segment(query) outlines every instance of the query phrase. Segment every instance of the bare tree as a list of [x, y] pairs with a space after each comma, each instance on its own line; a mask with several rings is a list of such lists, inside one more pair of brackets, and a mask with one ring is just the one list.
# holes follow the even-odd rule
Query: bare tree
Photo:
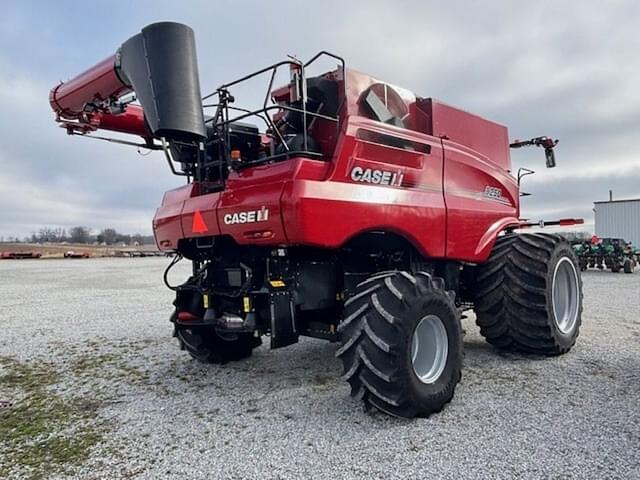
[[118, 238], [118, 234], [116, 230], [112, 228], [104, 228], [98, 236], [98, 241], [102, 243], [103, 242], [107, 244], [107, 245], [111, 245], [117, 242]]
[[90, 237], [89, 230], [85, 227], [81, 226], [77, 226], [70, 229], [69, 239], [73, 243], [89, 243]]
[[56, 242], [57, 238], [56, 232], [53, 228], [49, 227], [41, 227], [38, 233], [38, 240], [41, 242]]

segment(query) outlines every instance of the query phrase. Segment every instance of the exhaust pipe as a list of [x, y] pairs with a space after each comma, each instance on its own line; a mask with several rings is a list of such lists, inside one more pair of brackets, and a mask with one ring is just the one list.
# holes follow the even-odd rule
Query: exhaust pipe
[[[150, 24], [124, 43], [116, 53], [68, 82], [62, 83], [51, 90], [49, 103], [59, 119], [73, 120], [92, 128], [102, 128], [136, 134], [148, 129], [155, 138], [163, 137], [169, 140], [196, 141], [206, 137], [198, 73], [194, 34], [191, 28], [182, 24], [170, 22]], [[133, 91], [142, 107], [143, 119], [134, 108], [126, 123], [118, 120], [121, 109], [117, 99]]]

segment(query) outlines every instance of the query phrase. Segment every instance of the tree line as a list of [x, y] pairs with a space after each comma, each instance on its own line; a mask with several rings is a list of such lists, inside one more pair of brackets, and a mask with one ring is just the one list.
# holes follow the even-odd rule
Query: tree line
[[109, 245], [123, 244], [130, 245], [134, 244], [145, 245], [154, 243], [154, 239], [152, 235], [133, 234], [125, 234], [118, 232], [112, 228], [105, 228], [101, 230], [97, 234], [92, 233], [90, 229], [84, 226], [76, 226], [69, 229], [61, 228], [43, 227], [29, 236], [22, 238], [9, 236], [9, 237], [0, 237], [0, 242], [31, 243], [64, 243], [62, 242], [81, 244], [96, 244], [94, 243]]

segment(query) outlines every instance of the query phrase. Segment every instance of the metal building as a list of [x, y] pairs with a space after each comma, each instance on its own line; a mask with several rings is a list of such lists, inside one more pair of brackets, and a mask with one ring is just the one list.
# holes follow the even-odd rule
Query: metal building
[[595, 234], [599, 237], [621, 238], [627, 241], [631, 241], [636, 247], [640, 247], [640, 198], [636, 199], [602, 201], [594, 202], [595, 222]]

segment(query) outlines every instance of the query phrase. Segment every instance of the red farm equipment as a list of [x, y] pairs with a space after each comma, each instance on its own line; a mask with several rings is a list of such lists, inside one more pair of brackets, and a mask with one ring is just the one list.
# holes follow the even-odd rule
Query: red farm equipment
[[[272, 349], [290, 345], [302, 335], [338, 342], [337, 353], [353, 395], [369, 406], [399, 417], [424, 416], [441, 409], [451, 399], [461, 375], [463, 347], [461, 312], [473, 308], [482, 333], [495, 348], [553, 355], [565, 353], [575, 344], [581, 322], [582, 288], [579, 266], [571, 246], [559, 235], [515, 232], [521, 227], [533, 225], [520, 220], [518, 179], [512, 175], [507, 128], [430, 98], [425, 98], [345, 67], [344, 59], [323, 51], [306, 63], [290, 58], [223, 85], [207, 96], [200, 92], [193, 31], [184, 25], [166, 22], [149, 25], [122, 45], [115, 55], [51, 91], [50, 102], [58, 121], [71, 134], [85, 135], [100, 129], [135, 135], [143, 140], [128, 143], [162, 152], [174, 174], [185, 177], [186, 184], [166, 193], [152, 223], [158, 249], [176, 254], [167, 271], [182, 257], [192, 261], [192, 274], [182, 285], [168, 285], [176, 294], [171, 320], [181, 347], [200, 362], [224, 363], [247, 358], [267, 335]], [[263, 105], [253, 110], [235, 104], [234, 89], [260, 74], [269, 78]], [[553, 140], [541, 137], [510, 146], [539, 145], [545, 149], [548, 166], [554, 166]], [[309, 67], [322, 57], [338, 67], [320, 76], [308, 76]], [[288, 70], [289, 83], [277, 89], [273, 86], [276, 71]]]

